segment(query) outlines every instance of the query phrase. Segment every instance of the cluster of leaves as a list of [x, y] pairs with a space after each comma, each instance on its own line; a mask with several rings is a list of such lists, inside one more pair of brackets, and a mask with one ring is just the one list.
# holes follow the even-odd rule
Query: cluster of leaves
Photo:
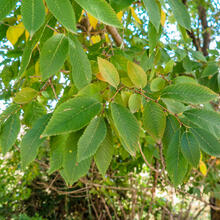
[[[163, 1], [149, 0], [144, 0], [143, 5], [149, 16], [150, 21], [148, 25], [148, 39], [143, 41], [136, 47], [126, 47], [119, 49], [111, 45], [108, 41], [111, 37], [104, 33], [105, 38], [94, 44], [94, 36], [87, 36], [88, 31], [78, 31], [76, 27], [83, 27], [83, 19], [89, 17], [89, 22], [99, 31], [105, 29], [105, 25], [121, 29], [123, 25], [115, 12], [126, 13], [133, 1], [77, 0], [52, 0], [23, 0], [21, 6], [17, 5], [17, 0], [1, 0], [1, 4], [6, 5], [0, 9], [0, 20], [4, 20], [2, 25], [9, 24], [9, 28], [3, 30], [4, 34], [14, 46], [13, 54], [18, 50], [18, 56], [2, 70], [1, 77], [5, 87], [4, 98], [13, 97], [13, 103], [1, 114], [0, 123], [1, 127], [0, 140], [1, 151], [4, 155], [10, 150], [17, 140], [19, 133], [22, 133], [22, 139], [19, 145], [21, 153], [21, 162], [23, 167], [28, 166], [37, 156], [40, 146], [48, 139], [50, 144], [50, 174], [58, 170], [68, 185], [72, 185], [76, 181], [87, 174], [93, 158], [100, 172], [104, 176], [111, 162], [112, 157], [117, 148], [122, 148], [133, 157], [137, 157], [150, 135], [155, 149], [161, 149], [161, 161], [165, 160], [167, 171], [171, 180], [175, 186], [179, 185], [188, 177], [192, 167], [197, 168], [201, 162], [201, 152], [216, 157], [220, 157], [220, 115], [212, 109], [208, 103], [218, 101], [219, 83], [218, 65], [215, 60], [217, 56], [206, 57], [199, 51], [194, 51], [187, 48], [178, 48], [171, 45], [165, 45], [160, 42], [166, 15], [162, 9], [168, 7]], [[187, 30], [191, 29], [190, 18], [186, 8], [180, 0], [168, 0], [169, 7], [177, 21], [182, 34], [186, 38]], [[133, 9], [131, 13], [137, 22], [141, 22]], [[14, 17], [4, 18], [15, 8]], [[169, 51], [176, 52], [172, 60], [169, 55]], [[51, 102], [56, 99], [56, 108]], [[20, 62], [20, 51], [22, 51], [22, 57]], [[6, 89], [9, 84], [12, 89]], [[146, 41], [148, 48], [144, 48]], [[21, 125], [25, 132], [21, 132]], [[48, 108], [54, 112], [49, 113]]]

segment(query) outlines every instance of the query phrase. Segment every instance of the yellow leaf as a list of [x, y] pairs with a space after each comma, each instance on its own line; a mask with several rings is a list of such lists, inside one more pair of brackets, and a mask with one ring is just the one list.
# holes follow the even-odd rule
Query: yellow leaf
[[25, 38], [27, 42], [30, 35], [28, 31], [26, 29], [25, 34]]
[[92, 43], [95, 44], [101, 41], [101, 39], [100, 35], [93, 35], [91, 38]]
[[14, 45], [16, 44], [20, 36], [24, 33], [25, 29], [23, 23], [19, 23], [18, 25], [14, 26], [10, 26], [7, 31], [6, 35], [8, 40]]
[[96, 29], [97, 23], [98, 25], [98, 20], [94, 17], [88, 13], [88, 16], [89, 22], [93, 29]]
[[201, 173], [205, 176], [207, 175], [207, 168], [205, 163], [201, 160], [200, 161], [199, 168]]
[[142, 23], [141, 20], [140, 20], [135, 12], [135, 10], [131, 7], [130, 6], [132, 16], [135, 20], [137, 23], [141, 24]]
[[23, 16], [19, 15], [17, 17], [17, 21], [21, 21], [22, 17]]
[[123, 11], [121, 11], [117, 13], [117, 16], [120, 21], [122, 21], [123, 13]]
[[161, 21], [160, 21], [162, 26], [164, 26], [166, 19], [166, 14], [161, 8]]
[[110, 41], [109, 37], [107, 33], [105, 33], [105, 38], [107, 43], [110, 43]]

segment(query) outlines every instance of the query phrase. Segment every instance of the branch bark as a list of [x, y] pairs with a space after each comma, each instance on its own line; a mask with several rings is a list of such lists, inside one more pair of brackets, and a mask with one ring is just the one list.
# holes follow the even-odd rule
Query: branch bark
[[109, 26], [107, 24], [106, 28], [108, 32], [112, 37], [118, 47], [120, 47], [123, 43], [123, 41], [120, 35], [115, 27]]

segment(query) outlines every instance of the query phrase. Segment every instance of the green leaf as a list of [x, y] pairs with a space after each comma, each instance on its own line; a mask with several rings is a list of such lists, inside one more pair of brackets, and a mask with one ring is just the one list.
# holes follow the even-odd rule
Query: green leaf
[[113, 9], [118, 12], [126, 8], [130, 5], [131, 5], [134, 0], [110, 0], [110, 3]]
[[89, 170], [91, 162], [91, 158], [89, 158], [78, 163], [77, 160], [77, 143], [81, 134], [81, 132], [77, 132], [75, 133], [71, 133], [68, 138], [66, 142], [66, 146], [64, 151], [63, 154], [63, 168], [60, 172], [63, 177], [68, 185], [70, 186], [75, 182], [81, 177], [87, 174]]
[[166, 159], [167, 170], [171, 180], [173, 182], [174, 186], [177, 186], [182, 183], [187, 172], [188, 166], [188, 164], [181, 152], [180, 139], [181, 134], [180, 129], [173, 135], [173, 136], [167, 150]]
[[178, 114], [184, 112], [187, 108], [183, 103], [175, 101], [176, 100], [166, 98], [162, 98], [162, 100], [165, 104], [169, 112], [171, 112], [175, 114]]
[[64, 153], [66, 146], [66, 141], [68, 137], [68, 134], [63, 134], [65, 135], [59, 135], [51, 137], [50, 144], [50, 169], [48, 171], [49, 174], [51, 174], [62, 167], [63, 163]]
[[88, 124], [93, 117], [99, 113], [101, 109], [101, 105], [96, 99], [88, 97], [76, 97], [76, 98], [68, 100], [68, 101], [58, 106], [58, 107], [55, 111], [50, 121], [43, 134], [43, 136], [49, 136], [61, 134], [79, 130]]
[[46, 126], [51, 116], [50, 114], [46, 115], [45, 115], [36, 121], [33, 126], [32, 129], [28, 130], [26, 134], [24, 136], [21, 143], [21, 159], [22, 167], [24, 168], [30, 164], [36, 157], [40, 146], [46, 139], [47, 138], [40, 138], [40, 137]]
[[1, 4], [0, 11], [0, 20], [1, 20], [7, 16], [16, 6], [16, 4], [18, 0], [0, 0], [0, 6]]
[[111, 110], [113, 121], [118, 133], [123, 146], [130, 154], [134, 156], [138, 145], [139, 138], [140, 132], [140, 128], [137, 119], [131, 113], [128, 109], [122, 106], [115, 103], [112, 103], [111, 106]]
[[210, 133], [204, 129], [196, 127], [193, 127], [191, 130], [193, 134], [194, 134], [198, 141], [200, 145], [200, 147], [203, 151], [212, 156], [220, 157], [220, 142], [217, 140], [215, 136], [214, 136]]
[[32, 38], [32, 39], [27, 42], [22, 55], [22, 59], [19, 72], [18, 74], [20, 77], [24, 73], [27, 68], [31, 58], [32, 52], [34, 49], [39, 40], [43, 37], [48, 28], [47, 25], [50, 21], [52, 18], [50, 13], [46, 18], [46, 20], [43, 26], [36, 32]]
[[178, 23], [178, 24], [182, 26], [190, 31], [191, 29], [191, 23], [189, 14], [184, 4], [179, 0], [168, 0], [168, 2], [173, 12], [174, 16], [176, 19]]
[[178, 122], [174, 116], [170, 115], [169, 114], [166, 118], [166, 126], [163, 138], [163, 144], [166, 148], [169, 145], [171, 140], [172, 140], [173, 136], [173, 135], [180, 127], [179, 123]]
[[38, 92], [35, 90], [31, 88], [26, 87], [26, 88], [21, 89], [16, 95], [13, 100], [14, 100], [15, 103], [20, 104], [25, 104], [31, 102], [33, 99], [34, 98], [37, 96]]
[[23, 0], [22, 3], [21, 12], [23, 19], [23, 21], [25, 28], [29, 31], [31, 38], [35, 32], [43, 25], [45, 18], [45, 7], [43, 1], [44, 0]]
[[13, 104], [13, 102], [11, 105], [2, 112], [2, 114], [0, 114], [0, 128], [2, 123], [3, 124], [11, 115], [17, 114], [16, 113], [20, 108], [21, 107], [17, 104]]
[[1, 129], [0, 138], [0, 146], [3, 154], [5, 155], [11, 148], [14, 145], [17, 138], [17, 136], [20, 130], [20, 122], [19, 115], [17, 114], [13, 114], [6, 120]]
[[139, 110], [141, 107], [142, 96], [138, 94], [132, 94], [129, 98], [128, 105], [131, 112], [134, 113], [138, 111], [139, 111]]
[[73, 36], [72, 35], [69, 39], [70, 53], [70, 60], [72, 67], [72, 76], [74, 83], [78, 90], [86, 86], [91, 82], [92, 78], [92, 71], [90, 63], [88, 58], [86, 54], [83, 49], [82, 45], [81, 44], [77, 38]]
[[193, 58], [200, 61], [207, 62], [207, 61], [202, 52], [200, 51], [191, 51], [191, 54]]
[[173, 71], [173, 67], [175, 63], [175, 61], [173, 60], [169, 60], [166, 64], [165, 68], [164, 69], [164, 73], [166, 74]]
[[127, 65], [127, 69], [128, 75], [133, 84], [138, 88], [144, 88], [146, 86], [147, 82], [147, 76], [145, 72], [142, 68], [142, 67], [134, 63], [135, 62], [128, 61]]
[[80, 138], [78, 144], [77, 154], [78, 162], [82, 162], [81, 161], [89, 158], [94, 155], [105, 138], [107, 130], [106, 127], [104, 119], [101, 117], [95, 117], [90, 123], [85, 130], [83, 134]]
[[184, 156], [188, 162], [192, 164], [192, 166], [197, 167], [199, 163], [200, 159], [200, 151], [199, 144], [197, 140], [194, 135], [190, 132], [184, 132], [182, 136], [181, 143], [181, 149]]
[[160, 19], [161, 21], [160, 11], [159, 7], [156, 1], [157, 0], [143, 0], [144, 4], [150, 19], [150, 21], [154, 26], [158, 33], [160, 26]]
[[149, 134], [158, 142], [160, 142], [163, 136], [165, 130], [166, 124], [166, 117], [164, 112], [160, 106], [156, 103], [152, 101], [149, 102], [145, 104], [147, 105], [144, 106], [143, 117], [143, 123], [144, 127]]
[[162, 91], [162, 98], [170, 98], [175, 100], [178, 101], [190, 104], [199, 104], [206, 103], [217, 98], [218, 97], [216, 93], [215, 93], [210, 89], [204, 86], [195, 84], [196, 83], [180, 83], [182, 84], [177, 84], [168, 86], [164, 89]]
[[81, 7], [87, 11], [93, 16], [105, 24], [121, 28], [123, 27], [119, 20], [118, 19], [116, 14], [109, 4], [104, 0], [75, 0]]
[[40, 55], [40, 69], [42, 73], [42, 77], [44, 81], [45, 80], [47, 79], [58, 72], [60, 70], [64, 63], [66, 59], [68, 53], [68, 49], [69, 43], [68, 38], [66, 38], [64, 34], [56, 34], [56, 35], [47, 40], [44, 45], [42, 49], [42, 51]]
[[154, 79], [153, 79], [150, 85], [150, 88], [152, 92], [157, 92], [163, 89], [165, 85], [166, 81], [163, 79], [159, 77], [158, 77]]
[[118, 84], [119, 86], [120, 80], [119, 75], [117, 70], [113, 64], [106, 60], [99, 57], [98, 58], [98, 65], [100, 73], [103, 79], [111, 85], [116, 88], [117, 88]]
[[218, 71], [218, 65], [215, 63], [209, 63], [205, 68], [202, 73], [201, 76], [202, 78], [216, 74]]
[[186, 111], [185, 110], [184, 114], [188, 120], [199, 127], [209, 131], [211, 133], [218, 138], [220, 137], [220, 114], [217, 112], [207, 110], [203, 109], [191, 109]]
[[40, 102], [33, 101], [32, 102], [28, 104], [23, 107], [24, 113], [23, 118], [24, 116], [24, 122], [27, 126], [31, 127], [34, 122], [45, 114], [46, 114], [46, 110], [45, 106], [39, 103]]
[[101, 144], [96, 153], [94, 157], [96, 165], [97, 165], [98, 169], [102, 175], [104, 177], [107, 170], [109, 166], [112, 159], [113, 154], [114, 150], [112, 142], [112, 133], [110, 129], [110, 127], [108, 127], [106, 136], [104, 140]]
[[155, 28], [151, 22], [149, 22], [148, 27], [148, 31], [149, 45], [150, 49], [149, 53], [151, 56], [153, 52], [155, 47], [157, 46], [157, 42], [158, 43], [162, 32], [162, 28], [161, 27], [158, 33]]
[[176, 84], [181, 83], [198, 83], [194, 78], [186, 76], [177, 76], [174, 80], [175, 85]]
[[76, 28], [76, 23], [75, 14], [72, 6], [69, 0], [61, 0], [63, 1], [57, 0], [45, 0], [49, 9], [55, 17], [67, 30], [71, 32], [76, 33], [77, 29]]

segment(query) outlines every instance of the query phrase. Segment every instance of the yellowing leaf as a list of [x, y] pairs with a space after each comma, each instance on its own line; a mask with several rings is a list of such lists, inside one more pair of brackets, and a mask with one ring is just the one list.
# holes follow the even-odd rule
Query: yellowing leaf
[[142, 23], [141, 20], [140, 20], [135, 12], [135, 10], [131, 7], [130, 6], [132, 16], [135, 20], [137, 23], [141, 24]]
[[207, 168], [205, 163], [201, 160], [200, 161], [199, 168], [201, 173], [205, 176], [207, 175]]
[[164, 26], [166, 19], [166, 14], [161, 8], [161, 21], [160, 21], [162, 26]]
[[18, 104], [25, 104], [30, 102], [30, 100], [31, 102], [33, 98], [37, 96], [38, 92], [35, 90], [31, 88], [27, 87], [22, 89], [17, 93], [16, 92], [16, 96], [14, 98], [14, 102]]
[[114, 65], [108, 61], [99, 57], [98, 58], [98, 65], [102, 78], [111, 85], [116, 88], [117, 88], [117, 85], [118, 87], [120, 81], [118, 72]]
[[92, 43], [95, 44], [101, 41], [101, 39], [100, 35], [93, 35], [91, 38]]
[[96, 29], [97, 23], [98, 25], [98, 20], [90, 14], [88, 12], [88, 16], [89, 22], [93, 29]]
[[117, 13], [117, 16], [120, 21], [122, 21], [123, 13], [123, 11], [121, 11]]
[[135, 62], [128, 61], [127, 66], [128, 75], [133, 84], [138, 88], [144, 88], [146, 86], [147, 82], [147, 76], [145, 72], [142, 67], [134, 63]]
[[106, 80], [102, 77], [101, 73], [97, 73], [96, 76], [99, 80], [106, 82]]
[[6, 35], [8, 40], [14, 45], [16, 44], [20, 36], [24, 33], [25, 29], [23, 23], [19, 23], [18, 25], [14, 26], [10, 26], [7, 31]]

